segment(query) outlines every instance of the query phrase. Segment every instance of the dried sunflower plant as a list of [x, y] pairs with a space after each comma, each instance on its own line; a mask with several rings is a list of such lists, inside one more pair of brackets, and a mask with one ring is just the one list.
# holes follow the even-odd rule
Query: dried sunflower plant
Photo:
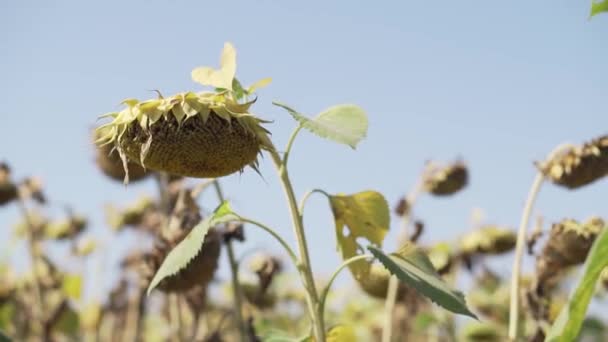
[[[226, 43], [221, 55], [220, 68], [199, 67], [193, 70], [192, 77], [195, 82], [211, 87], [210, 91], [180, 93], [172, 96], [143, 101], [128, 99], [123, 102], [126, 106], [124, 110], [103, 115], [112, 120], [96, 129], [97, 145], [105, 151], [118, 154], [124, 171], [111, 174], [124, 174], [124, 181], [128, 182], [131, 174], [143, 175], [137, 168], [178, 176], [213, 179], [221, 204], [209, 215], [191, 229], [185, 237], [179, 237], [158, 266], [147, 288], [147, 293], [158, 287], [166, 287], [177, 276], [183, 276], [185, 272], [199, 275], [202, 271], [188, 271], [200, 256], [215, 248], [208, 237], [213, 227], [229, 224], [245, 224], [258, 227], [269, 233], [283, 248], [294, 265], [305, 291], [305, 301], [310, 324], [308, 338], [318, 341], [349, 336], [350, 331], [341, 324], [327, 328], [324, 316], [326, 303], [332, 282], [342, 269], [349, 268], [357, 280], [373, 286], [379, 269], [395, 274], [397, 278], [449, 311], [475, 317], [465, 304], [464, 296], [442, 281], [423, 250], [408, 242], [395, 253], [387, 254], [380, 249], [390, 224], [389, 208], [383, 196], [375, 191], [365, 191], [354, 194], [330, 194], [320, 189], [314, 189], [304, 195], [298, 204], [288, 172], [288, 162], [291, 150], [297, 136], [303, 129], [319, 136], [354, 148], [367, 134], [367, 116], [357, 105], [340, 105], [331, 107], [311, 119], [283, 103], [273, 103], [288, 112], [298, 124], [291, 135], [283, 153], [279, 153], [270, 139], [267, 122], [251, 112], [257, 98], [251, 98], [256, 91], [270, 82], [267, 78], [245, 88], [236, 78], [236, 51], [230, 43]], [[273, 229], [257, 220], [236, 213], [223, 197], [216, 178], [241, 171], [248, 165], [257, 171], [257, 156], [262, 153], [269, 153], [283, 188], [297, 242], [295, 250]], [[339, 251], [344, 261], [325, 286], [320, 287], [312, 272], [304, 222], [304, 209], [308, 198], [315, 193], [325, 196], [328, 200], [334, 217]], [[243, 290], [239, 281], [235, 258], [231, 257], [235, 306], [234, 313], [240, 334], [239, 340], [252, 339], [242, 310]], [[358, 238], [365, 238], [370, 246], [361, 246]], [[379, 287], [386, 286], [386, 278], [378, 280]], [[443, 193], [452, 189], [439, 189]], [[229, 255], [234, 253], [229, 246]]]

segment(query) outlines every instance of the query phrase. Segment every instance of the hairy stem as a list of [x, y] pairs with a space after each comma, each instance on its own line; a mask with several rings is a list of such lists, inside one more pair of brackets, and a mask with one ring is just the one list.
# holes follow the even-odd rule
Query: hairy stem
[[514, 341], [518, 338], [519, 324], [519, 295], [520, 277], [522, 260], [526, 243], [526, 234], [530, 216], [536, 199], [544, 180], [543, 174], [539, 171], [536, 176], [531, 186], [521, 219], [517, 237], [514, 260], [513, 262], [511, 280], [510, 299], [509, 322], [508, 336], [510, 341]]
[[[382, 342], [390, 342], [392, 337], [392, 330], [393, 314], [397, 298], [399, 281], [395, 275], [390, 277], [385, 303], [383, 328], [382, 333]], [[401, 227], [399, 242], [402, 243], [409, 240], [408, 233], [412, 207], [423, 189], [423, 180], [424, 172], [418, 182], [406, 197], [407, 209], [402, 216]]]
[[[243, 298], [238, 275], [238, 263], [233, 248], [232, 241], [226, 239], [225, 244], [227, 249], [231, 274], [231, 278], [235, 308], [234, 312], [237, 326], [238, 326], [240, 335], [240, 341], [247, 341], [247, 332], [245, 322], [242, 315], [242, 308]], [[222, 204], [225, 200], [219, 181], [215, 180], [213, 182], [219, 202]]]
[[[316, 287], [313, 276], [304, 228], [303, 221], [297, 206], [297, 202], [287, 170], [287, 165], [281, 159], [276, 149], [272, 148], [269, 152], [275, 165], [288, 203], [295, 235], [297, 239], [300, 258], [298, 268], [303, 279], [304, 285], [307, 292], [307, 303], [310, 313], [313, 325], [314, 334], [316, 341], [325, 341], [325, 336], [324, 323], [321, 318], [318, 304], [319, 300]], [[290, 139], [291, 143], [300, 129], [298, 127]]]

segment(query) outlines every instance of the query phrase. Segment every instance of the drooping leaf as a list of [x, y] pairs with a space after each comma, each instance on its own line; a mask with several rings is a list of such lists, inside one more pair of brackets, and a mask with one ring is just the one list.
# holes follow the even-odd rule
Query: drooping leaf
[[226, 201], [217, 208], [214, 213], [206, 218], [193, 228], [189, 233], [166, 257], [151, 281], [147, 291], [147, 295], [165, 278], [175, 274], [185, 267], [200, 251], [203, 246], [204, 239], [210, 228], [218, 224], [224, 223], [235, 220], [238, 218], [232, 211], [228, 202]]
[[592, 17], [600, 13], [604, 12], [608, 12], [608, 0], [593, 0], [591, 6], [591, 11], [590, 16]]
[[344, 104], [331, 107], [321, 112], [313, 119], [308, 118], [286, 105], [278, 102], [272, 103], [286, 110], [297, 121], [306, 129], [318, 136], [343, 144], [345, 144], [355, 149], [357, 145], [362, 139], [366, 137], [368, 125], [368, 120], [364, 110], [357, 106], [352, 104]]
[[[373, 244], [381, 246], [390, 225], [390, 210], [388, 204], [383, 195], [375, 191], [364, 191], [350, 195], [333, 195], [329, 197], [331, 207], [334, 217], [338, 248], [341, 253], [344, 260], [352, 257], [358, 254], [357, 238], [364, 238]], [[369, 263], [363, 260], [353, 263], [349, 266], [356, 278], [366, 273], [369, 267]], [[346, 235], [344, 229], [345, 225], [347, 229]]]
[[373, 246], [367, 246], [370, 251], [387, 269], [399, 279], [415, 289], [422, 294], [440, 306], [454, 313], [466, 315], [475, 318], [477, 317], [467, 308], [464, 295], [459, 291], [453, 289], [446, 283], [441, 278], [434, 269], [432, 264], [426, 254], [413, 244], [407, 244], [397, 252], [387, 255], [379, 249]]
[[62, 286], [63, 294], [70, 299], [77, 300], [81, 298], [82, 288], [82, 276], [78, 274], [66, 274], [63, 279]]
[[555, 342], [560, 341], [574, 341], [578, 335], [586, 315], [589, 303], [596, 289], [596, 285], [604, 268], [608, 266], [608, 229], [604, 229], [595, 241], [587, 257], [583, 273], [576, 288], [570, 297], [568, 304], [564, 306], [549, 332], [545, 341]]
[[212, 86], [218, 88], [222, 88], [232, 90], [233, 82], [236, 72], [236, 51], [232, 43], [226, 42], [223, 49], [220, 61], [220, 68], [219, 70], [209, 67], [198, 67], [192, 70], [191, 76], [194, 81], [203, 85]]

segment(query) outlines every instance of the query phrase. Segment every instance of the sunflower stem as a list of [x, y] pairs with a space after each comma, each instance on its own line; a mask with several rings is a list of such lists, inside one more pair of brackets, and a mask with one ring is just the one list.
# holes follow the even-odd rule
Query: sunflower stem
[[[389, 284], [387, 290], [387, 295], [385, 300], [384, 317], [382, 336], [382, 342], [390, 342], [392, 337], [392, 330], [393, 314], [397, 298], [399, 281], [396, 276], [392, 275], [389, 280]], [[408, 194], [406, 197], [407, 210], [403, 214], [401, 222], [400, 240], [400, 244], [409, 241], [408, 233], [411, 215], [410, 214], [413, 206], [423, 189], [424, 179], [424, 172], [423, 172], [413, 189]]]
[[526, 234], [530, 216], [537, 196], [544, 181], [544, 177], [543, 173], [539, 171], [536, 176], [529, 191], [528, 197], [523, 211], [518, 232], [514, 259], [512, 269], [511, 281], [510, 298], [509, 323], [508, 336], [510, 341], [517, 341], [519, 330], [519, 294], [521, 267], [525, 244]]
[[328, 282], [321, 293], [319, 303], [319, 310], [321, 315], [320, 319], [323, 320], [324, 318], [325, 306], [326, 300], [332, 285], [335, 279], [342, 270], [347, 267], [352, 263], [366, 259], [372, 259], [375, 257], [370, 254], [365, 254], [363, 255], [358, 255], [350, 258], [344, 261], [334, 272], [330, 278]]
[[[288, 174], [286, 160], [282, 160], [275, 148], [271, 148], [269, 152], [275, 165], [288, 203], [295, 235], [296, 235], [300, 257], [299, 263], [302, 265], [299, 269], [307, 294], [307, 303], [313, 326], [313, 331], [316, 341], [325, 341], [325, 330], [319, 305], [319, 299], [312, 272], [312, 270], [303, 223], [291, 182]], [[300, 128], [297, 128], [290, 139], [292, 142]], [[288, 145], [288, 150], [292, 146]], [[285, 156], [288, 157], [288, 152]]]
[[[225, 243], [227, 249], [231, 273], [231, 277], [235, 308], [235, 317], [239, 330], [241, 341], [247, 341], [247, 329], [242, 314], [242, 308], [243, 298], [238, 275], [238, 264], [233, 247], [232, 242], [229, 238]], [[225, 200], [219, 181], [214, 178], [213, 183], [219, 202], [223, 203]]]
[[32, 266], [32, 273], [33, 277], [32, 282], [32, 286], [34, 293], [35, 309], [32, 310], [36, 332], [43, 334], [43, 339], [46, 339], [44, 325], [45, 320], [44, 313], [44, 301], [42, 289], [40, 282], [41, 278], [37, 268], [38, 253], [37, 249], [34, 223], [32, 221], [23, 196], [21, 191], [19, 191], [17, 203], [25, 222], [28, 244], [28, 249]]

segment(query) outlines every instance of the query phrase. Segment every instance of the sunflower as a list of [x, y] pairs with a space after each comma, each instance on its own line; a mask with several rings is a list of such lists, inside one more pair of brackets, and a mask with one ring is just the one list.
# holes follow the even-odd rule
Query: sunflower
[[236, 65], [236, 53], [231, 43], [226, 43], [221, 58], [221, 68], [217, 70], [207, 67], [194, 68], [192, 78], [198, 83], [215, 87], [214, 91], [186, 92], [167, 97], [159, 94], [159, 98], [145, 101], [130, 99], [122, 101], [127, 107], [119, 112], [112, 112], [102, 116], [112, 118], [110, 122], [98, 128], [99, 138], [97, 142], [99, 146], [113, 145], [121, 158], [125, 172], [125, 183], [129, 178], [128, 161], [135, 162], [147, 169], [165, 172], [170, 174], [197, 178], [220, 177], [242, 170], [248, 165], [257, 170], [257, 155], [264, 149], [272, 149], [269, 133], [262, 125], [267, 122], [251, 114], [251, 107], [255, 102], [250, 96], [256, 89], [267, 84], [270, 79], [265, 79], [245, 89], [235, 77]]

